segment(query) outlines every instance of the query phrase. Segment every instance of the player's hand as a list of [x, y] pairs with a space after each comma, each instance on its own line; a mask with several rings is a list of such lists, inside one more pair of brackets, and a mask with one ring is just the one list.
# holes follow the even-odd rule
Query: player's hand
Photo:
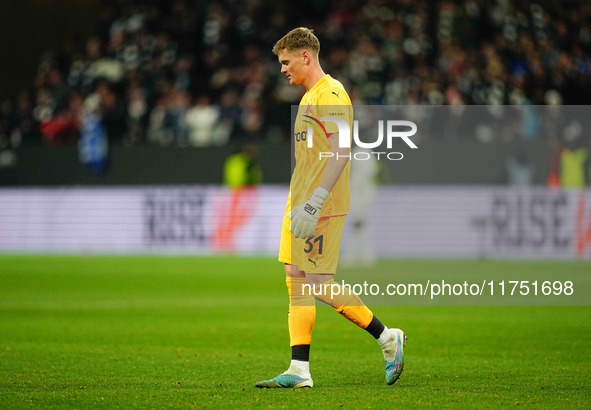
[[309, 200], [292, 209], [288, 216], [291, 221], [290, 230], [296, 238], [312, 238], [314, 235], [322, 207], [329, 194], [329, 193], [325, 188], [318, 187], [312, 194]]

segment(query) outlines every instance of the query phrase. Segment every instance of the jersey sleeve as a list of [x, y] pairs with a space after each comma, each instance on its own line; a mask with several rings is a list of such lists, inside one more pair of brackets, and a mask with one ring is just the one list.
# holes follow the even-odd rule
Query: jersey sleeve
[[[320, 117], [336, 117], [344, 120], [351, 126], [353, 118], [352, 117], [352, 109], [350, 100], [345, 90], [337, 87], [330, 87], [323, 91], [320, 97]], [[338, 125], [332, 121], [322, 121], [327, 134], [330, 134], [339, 132]]]

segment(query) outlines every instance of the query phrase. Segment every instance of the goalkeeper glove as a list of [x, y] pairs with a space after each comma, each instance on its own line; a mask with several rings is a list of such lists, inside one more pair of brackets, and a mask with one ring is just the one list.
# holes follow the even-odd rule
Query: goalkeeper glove
[[309, 200], [292, 209], [288, 216], [291, 221], [290, 230], [296, 238], [313, 238], [322, 207], [330, 192], [323, 188], [319, 187], [314, 190]]

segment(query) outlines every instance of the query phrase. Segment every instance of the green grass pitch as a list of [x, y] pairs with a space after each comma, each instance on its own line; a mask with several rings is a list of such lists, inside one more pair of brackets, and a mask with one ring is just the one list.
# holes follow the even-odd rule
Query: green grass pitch
[[[374, 312], [388, 325], [403, 328], [408, 336], [405, 371], [395, 386], [386, 386], [380, 350], [372, 337], [346, 321], [328, 307], [318, 307], [311, 357], [314, 389], [258, 390], [253, 385], [258, 380], [273, 377], [288, 366], [287, 301], [282, 265], [270, 258], [251, 258], [0, 256], [0, 408], [239, 408], [245, 407], [324, 408], [460, 407], [591, 408], [591, 307], [517, 307], [439, 306], [375, 307]], [[482, 267], [517, 271], [540, 262], [450, 261], [408, 261], [394, 262], [402, 270], [439, 273], [476, 270]], [[579, 268], [591, 273], [591, 265], [554, 262], [557, 269]]]

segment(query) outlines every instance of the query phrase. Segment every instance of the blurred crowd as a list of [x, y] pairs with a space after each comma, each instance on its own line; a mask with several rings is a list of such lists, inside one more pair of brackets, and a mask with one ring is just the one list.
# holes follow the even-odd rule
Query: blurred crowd
[[120, 1], [105, 1], [95, 35], [87, 39], [66, 41], [61, 49], [43, 53], [32, 85], [15, 99], [0, 101], [0, 144], [42, 144], [56, 145], [74, 143], [79, 140], [85, 116], [92, 114], [100, 119], [109, 144], [146, 144], [208, 146], [251, 141], [280, 142], [289, 140], [289, 105], [298, 103], [304, 89], [288, 85], [271, 50], [274, 43], [292, 28], [303, 25], [313, 28], [321, 41], [321, 62], [325, 71], [343, 82], [355, 104], [513, 105], [536, 104], [586, 104], [591, 94], [591, 3], [587, 0], [561, 2], [557, 0], [518, 1], [500, 0], [344, 0], [337, 2], [322, 0], [298, 0], [298, 6], [267, 0], [202, 1], [198, 0]]

